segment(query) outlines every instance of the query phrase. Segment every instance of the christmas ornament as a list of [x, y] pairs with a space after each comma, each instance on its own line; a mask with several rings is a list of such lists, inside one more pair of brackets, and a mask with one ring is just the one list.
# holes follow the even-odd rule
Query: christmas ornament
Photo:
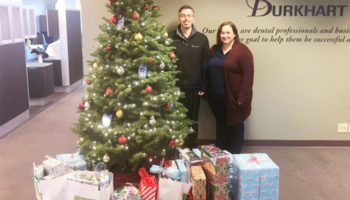
[[154, 117], [155, 116], [152, 116], [149, 122], [150, 122], [151, 125], [153, 125], [157, 122], [156, 121]]
[[119, 110], [117, 110], [116, 115], [117, 119], [118, 117], [119, 119], [123, 117], [123, 112], [120, 108]]
[[151, 8], [155, 9], [159, 9], [159, 6], [157, 5], [155, 5]]
[[110, 1], [110, 5], [112, 5], [113, 4], [115, 0], [108, 0]]
[[128, 140], [127, 139], [124, 135], [122, 136], [118, 139], [118, 143], [122, 145], [126, 144]]
[[103, 161], [107, 163], [108, 162], [110, 161], [110, 158], [108, 154], [106, 153], [103, 157]]
[[112, 115], [108, 114], [103, 114], [102, 121], [103, 126], [105, 127], [109, 127], [112, 119]]
[[132, 17], [132, 18], [136, 20], [140, 18], [140, 16], [138, 12], [136, 11], [134, 11]]
[[142, 63], [139, 67], [138, 72], [138, 77], [141, 78], [146, 78], [147, 76], [147, 66], [143, 64]]
[[168, 103], [166, 106], [166, 108], [170, 109], [171, 108], [171, 104]]
[[92, 83], [90, 82], [92, 81], [88, 80], [86, 81], [87, 85], [90, 85]]
[[172, 51], [169, 55], [169, 56], [171, 59], [175, 59], [176, 57], [176, 56]]
[[143, 39], [143, 37], [141, 33], [137, 33], [135, 36], [135, 40], [139, 41]]
[[93, 67], [92, 65], [93, 69], [98, 69], [98, 64], [96, 63], [97, 62], [93, 63]]
[[82, 109], [84, 109], [84, 102], [80, 102], [79, 104], [79, 108]]
[[88, 109], [90, 106], [89, 102], [85, 102], [84, 105], [85, 109]]
[[119, 75], [123, 75], [124, 73], [125, 72], [123, 67], [117, 67], [117, 72]]
[[168, 37], [168, 33], [166, 31], [163, 35], [164, 38], [167, 38]]
[[109, 43], [106, 48], [107, 50], [111, 50], [111, 45]]
[[116, 24], [118, 20], [117, 19], [114, 15], [112, 16], [111, 16], [109, 20], [111, 22], [109, 23]]
[[146, 3], [144, 6], [144, 10], [148, 10], [149, 8], [149, 7]]
[[112, 95], [114, 91], [113, 90], [112, 88], [107, 88], [106, 93], [105, 91], [106, 96], [108, 96]]
[[153, 64], [155, 60], [152, 56], [150, 59], [151, 64], [152, 63]]
[[151, 94], [153, 89], [152, 88], [151, 86], [147, 85], [145, 89], [145, 91], [147, 94]]
[[118, 19], [117, 30], [118, 31], [122, 30], [121, 29], [124, 25], [124, 17], [121, 17], [119, 21]]
[[164, 69], [165, 67], [165, 63], [163, 62], [161, 62], [160, 67], [160, 69]]
[[169, 143], [169, 146], [173, 148], [176, 146], [176, 141], [173, 137]]

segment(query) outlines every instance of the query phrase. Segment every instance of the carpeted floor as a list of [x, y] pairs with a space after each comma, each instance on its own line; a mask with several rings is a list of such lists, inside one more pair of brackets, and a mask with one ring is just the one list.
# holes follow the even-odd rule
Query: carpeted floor
[[[77, 137], [72, 133], [71, 129], [77, 118], [76, 110], [78, 103], [84, 94], [84, 88], [82, 87], [61, 99], [53, 105], [37, 114], [36, 116], [8, 135], [0, 140], [0, 200], [35, 200], [34, 187], [30, 182], [33, 173], [32, 165], [33, 161], [39, 163], [43, 160], [45, 155], [49, 155], [54, 156], [59, 153], [68, 153], [76, 151], [76, 143]], [[273, 159], [280, 168], [280, 200], [350, 200], [350, 160], [348, 160], [350, 153], [350, 148], [344, 147], [251, 147], [244, 147], [244, 152], [265, 152]]]

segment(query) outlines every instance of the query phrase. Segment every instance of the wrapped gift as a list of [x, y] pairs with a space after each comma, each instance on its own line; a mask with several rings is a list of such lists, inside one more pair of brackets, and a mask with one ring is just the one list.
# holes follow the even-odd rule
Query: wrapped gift
[[113, 174], [108, 172], [102, 175], [103, 172], [89, 172], [88, 176], [97, 176], [100, 181], [99, 183], [84, 181], [81, 179], [73, 179], [70, 177], [80, 177], [79, 174], [86, 174], [88, 171], [72, 171], [65, 174], [65, 175], [48, 180], [43, 179], [35, 183], [35, 188], [37, 199], [44, 200], [55, 200], [53, 199], [61, 200], [65, 199], [86, 200], [86, 199], [93, 200], [110, 200], [113, 192]]
[[70, 168], [74, 170], [86, 170], [86, 162], [84, 159], [83, 155], [82, 155], [78, 153], [73, 153], [69, 154], [60, 154], [56, 155], [56, 159], [62, 161], [65, 166]]
[[254, 154], [235, 154], [232, 156], [233, 166], [237, 169], [238, 181], [238, 191], [233, 196], [238, 200], [259, 199], [263, 200], [265, 199], [274, 200], [278, 200], [279, 180], [279, 167], [271, 160], [267, 154], [261, 153], [256, 153]]
[[191, 166], [191, 175], [192, 191], [192, 195], [194, 200], [205, 200], [206, 198], [206, 177], [203, 170], [201, 166]]
[[141, 192], [142, 199], [145, 200], [155, 200], [156, 198], [157, 184], [155, 176], [152, 176], [148, 174], [145, 168], [140, 168], [139, 170], [139, 174], [141, 178], [139, 185], [139, 188]]
[[203, 161], [200, 157], [197, 156], [194, 152], [187, 148], [185, 149], [178, 148], [179, 153], [180, 157], [180, 158], [184, 159], [187, 165], [191, 166], [198, 165], [202, 165]]
[[158, 186], [159, 184], [158, 193], [158, 200], [183, 200], [183, 196], [186, 196], [189, 192], [191, 188], [191, 184], [189, 183], [182, 182], [173, 180], [168, 178], [159, 177], [159, 179]]
[[127, 184], [126, 185], [119, 188], [113, 193], [112, 200], [142, 200], [141, 194], [139, 190], [135, 187], [131, 185]]
[[205, 162], [203, 166], [203, 168], [209, 180], [213, 183], [220, 183], [220, 184], [229, 182], [228, 181], [229, 171], [229, 162], [231, 154], [216, 147], [212, 145], [203, 145], [202, 148], [202, 155]]
[[208, 184], [208, 188], [209, 188], [207, 192], [208, 192], [208, 199], [213, 200], [229, 200], [231, 199], [229, 193], [228, 189], [229, 185], [229, 183], [228, 182], [224, 183], [213, 183], [209, 181]]
[[180, 178], [181, 182], [185, 182], [188, 183], [189, 179], [189, 175], [188, 164], [187, 167], [184, 161], [185, 160], [178, 159], [177, 158], [176, 163], [178, 167], [178, 169], [180, 173]]
[[55, 159], [48, 156], [46, 156], [46, 160], [44, 161], [43, 162], [43, 166], [46, 174], [57, 177], [65, 174], [65, 170], [63, 162]]

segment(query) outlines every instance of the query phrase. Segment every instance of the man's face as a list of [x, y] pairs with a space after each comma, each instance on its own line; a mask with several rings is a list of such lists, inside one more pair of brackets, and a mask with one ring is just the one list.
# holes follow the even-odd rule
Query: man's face
[[191, 28], [195, 20], [194, 18], [194, 14], [192, 10], [190, 9], [183, 9], [179, 14], [179, 22], [181, 25], [181, 27], [187, 29]]

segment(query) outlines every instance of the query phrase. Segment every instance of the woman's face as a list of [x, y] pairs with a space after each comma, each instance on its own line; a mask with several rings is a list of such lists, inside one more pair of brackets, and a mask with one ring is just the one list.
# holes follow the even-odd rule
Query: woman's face
[[235, 33], [234, 35], [233, 30], [231, 26], [229, 25], [224, 25], [222, 28], [220, 35], [220, 39], [223, 44], [232, 44], [234, 40], [235, 36]]

